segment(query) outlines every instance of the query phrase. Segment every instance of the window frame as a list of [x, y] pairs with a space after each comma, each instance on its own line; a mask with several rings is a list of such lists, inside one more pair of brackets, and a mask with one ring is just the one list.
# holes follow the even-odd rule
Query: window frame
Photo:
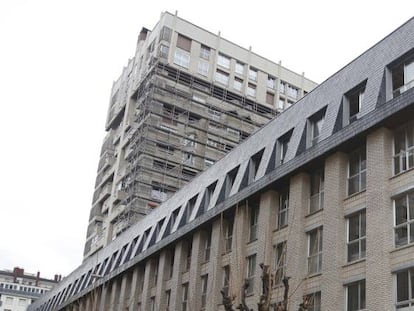
[[288, 226], [289, 215], [288, 217], [289, 211], [289, 187], [282, 189], [279, 193], [279, 203], [277, 211], [277, 228], [278, 230], [286, 227]]
[[[313, 171], [310, 175], [310, 194], [308, 212], [310, 214], [316, 213], [324, 208], [324, 191], [325, 179], [324, 168], [323, 166]], [[318, 191], [314, 193], [313, 192], [314, 187], [314, 182], [317, 177], [318, 181]], [[315, 201], [315, 197], [317, 200], [317, 209], [312, 209], [312, 206], [314, 206], [313, 202]]]
[[[394, 243], [394, 247], [397, 248], [403, 247], [414, 243], [414, 215], [411, 215], [411, 212], [414, 212], [414, 210], [411, 210], [411, 205], [413, 205], [412, 208], [414, 209], [414, 192], [410, 191], [402, 196], [397, 197], [393, 199], [393, 227]], [[397, 219], [398, 215], [397, 208], [397, 204], [396, 206], [398, 200], [404, 200], [405, 206], [405, 221], [397, 224]], [[401, 242], [397, 243], [397, 237], [396, 230], [402, 229], [400, 228], [405, 228], [406, 235], [405, 242], [401, 243]], [[402, 218], [404, 221], [404, 216]]]
[[218, 53], [217, 60], [217, 65], [221, 67], [229, 70], [231, 65], [231, 57], [228, 56], [224, 54], [220, 53]]
[[[398, 310], [402, 308], [410, 307], [414, 307], [414, 269], [412, 266], [411, 268], [395, 272], [394, 274], [395, 304], [396, 310]], [[398, 285], [399, 285], [398, 276], [407, 273], [406, 278], [407, 284], [402, 286], [407, 289], [406, 295], [407, 293], [407, 299], [399, 301], [399, 296]]]
[[253, 293], [254, 289], [254, 283], [256, 271], [256, 254], [253, 254], [246, 257], [246, 265], [247, 263], [246, 272], [246, 280], [248, 281], [249, 285], [246, 290], [246, 294], [249, 295]]
[[189, 52], [177, 47], [176, 48], [174, 54], [174, 56], [173, 63], [178, 66], [182, 67], [189, 70], [191, 58]]
[[259, 217], [259, 206], [255, 205], [251, 205], [250, 207], [249, 205], [249, 237], [248, 241], [249, 243], [257, 240], [258, 221]]
[[[346, 310], [349, 311], [359, 311], [366, 310], [366, 281], [365, 279], [347, 284], [346, 285]], [[350, 300], [351, 299], [350, 292], [350, 287], [355, 287], [355, 285], [358, 293], [358, 297], [356, 297], [357, 301], [357, 308], [355, 309], [351, 309]]]
[[274, 285], [278, 285], [282, 283], [283, 278], [284, 278], [287, 266], [286, 255], [286, 253], [287, 241], [284, 241], [274, 245]]
[[[394, 176], [408, 171], [414, 168], [414, 122], [411, 121], [396, 129], [393, 133], [393, 156], [392, 167]], [[396, 149], [397, 135], [402, 133], [404, 137], [404, 150], [400, 150], [396, 154]], [[409, 134], [411, 131], [411, 139], [413, 143], [410, 147], [409, 144]], [[398, 164], [400, 170], [396, 171], [396, 160], [398, 159], [399, 166]], [[411, 166], [410, 163], [410, 157], [411, 159]]]
[[[321, 226], [307, 232], [308, 247], [307, 260], [307, 269], [308, 275], [318, 274], [322, 272], [323, 240], [323, 227]], [[312, 236], [315, 232], [316, 234], [316, 240], [314, 244], [315, 245], [317, 245], [317, 250], [313, 251], [310, 249]], [[317, 259], [316, 264], [316, 269], [315, 271], [311, 270], [312, 264], [311, 266], [311, 261], [315, 258]]]
[[[367, 164], [366, 149], [366, 145], [364, 144], [365, 145], [349, 153], [348, 158], [347, 181], [347, 196], [351, 196], [359, 193], [366, 190], [366, 184]], [[351, 157], [357, 154], [359, 158], [358, 161], [358, 169], [357, 173], [356, 173], [351, 176]], [[351, 179], [355, 178], [358, 177], [358, 189], [355, 191], [351, 193], [350, 184]], [[364, 167], [363, 167], [362, 163], [365, 163]], [[362, 186], [363, 182], [364, 180], [364, 185]], [[364, 155], [365, 157], [362, 156]]]
[[[350, 263], [362, 259], [366, 258], [366, 210], [365, 208], [361, 210], [346, 217], [347, 239], [347, 248], [346, 246], [347, 262]], [[358, 237], [350, 241], [350, 219], [358, 216]], [[358, 244], [358, 253], [356, 258], [350, 258], [350, 246], [354, 244]]]

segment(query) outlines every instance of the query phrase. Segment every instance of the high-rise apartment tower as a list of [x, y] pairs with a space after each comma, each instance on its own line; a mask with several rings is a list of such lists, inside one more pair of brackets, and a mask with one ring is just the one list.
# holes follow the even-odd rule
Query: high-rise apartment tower
[[135, 56], [130, 60], [117, 81], [113, 85], [106, 126], [107, 134], [103, 142], [90, 215], [84, 254], [86, 258], [114, 239], [127, 228], [159, 205], [199, 173], [213, 164], [276, 115], [291, 105], [315, 87], [315, 83], [283, 67], [229, 41], [169, 13], [163, 13], [159, 21], [152, 31], [143, 28], [139, 36]]

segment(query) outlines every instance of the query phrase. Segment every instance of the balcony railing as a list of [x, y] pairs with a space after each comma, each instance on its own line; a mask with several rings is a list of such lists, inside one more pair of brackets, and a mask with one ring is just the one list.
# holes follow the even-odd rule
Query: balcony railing
[[394, 98], [400, 95], [409, 89], [414, 87], [414, 80], [412, 80], [409, 82], [397, 89], [393, 90], [393, 96]]

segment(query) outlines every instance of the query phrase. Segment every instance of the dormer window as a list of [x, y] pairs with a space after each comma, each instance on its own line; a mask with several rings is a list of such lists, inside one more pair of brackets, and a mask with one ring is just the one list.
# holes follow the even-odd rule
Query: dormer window
[[365, 91], [366, 81], [365, 81], [350, 91], [345, 95], [344, 102], [344, 115], [345, 125], [353, 123], [357, 120], [363, 104]]
[[320, 136], [322, 131], [322, 127], [323, 127], [326, 108], [326, 107], [316, 113], [308, 119], [309, 139], [308, 147], [309, 146], [310, 147], [316, 145], [320, 140]]
[[393, 97], [396, 97], [414, 86], [414, 58], [409, 60], [401, 63], [396, 66], [391, 70], [392, 74], [392, 83]]

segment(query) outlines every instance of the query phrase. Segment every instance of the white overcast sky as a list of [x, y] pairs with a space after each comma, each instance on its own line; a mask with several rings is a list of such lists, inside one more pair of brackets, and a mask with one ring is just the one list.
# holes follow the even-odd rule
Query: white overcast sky
[[247, 48], [252, 45], [253, 51], [300, 73], [304, 72], [307, 77], [320, 83], [410, 18], [414, 12], [414, 1], [379, 1], [349, 0], [345, 1], [311, 0], [236, 1], [110, 0], [0, 0], [0, 131], [1, 135], [0, 170], [0, 269], [11, 269], [15, 266], [20, 266], [33, 273], [40, 271], [43, 276], [52, 278], [55, 273], [67, 275], [81, 263], [84, 243], [101, 142], [105, 134], [104, 126], [112, 81], [116, 80], [127, 60], [133, 56], [139, 31], [144, 26], [150, 29], [156, 24], [162, 11], [178, 12], [179, 16], [215, 33], [220, 30], [223, 37]]

